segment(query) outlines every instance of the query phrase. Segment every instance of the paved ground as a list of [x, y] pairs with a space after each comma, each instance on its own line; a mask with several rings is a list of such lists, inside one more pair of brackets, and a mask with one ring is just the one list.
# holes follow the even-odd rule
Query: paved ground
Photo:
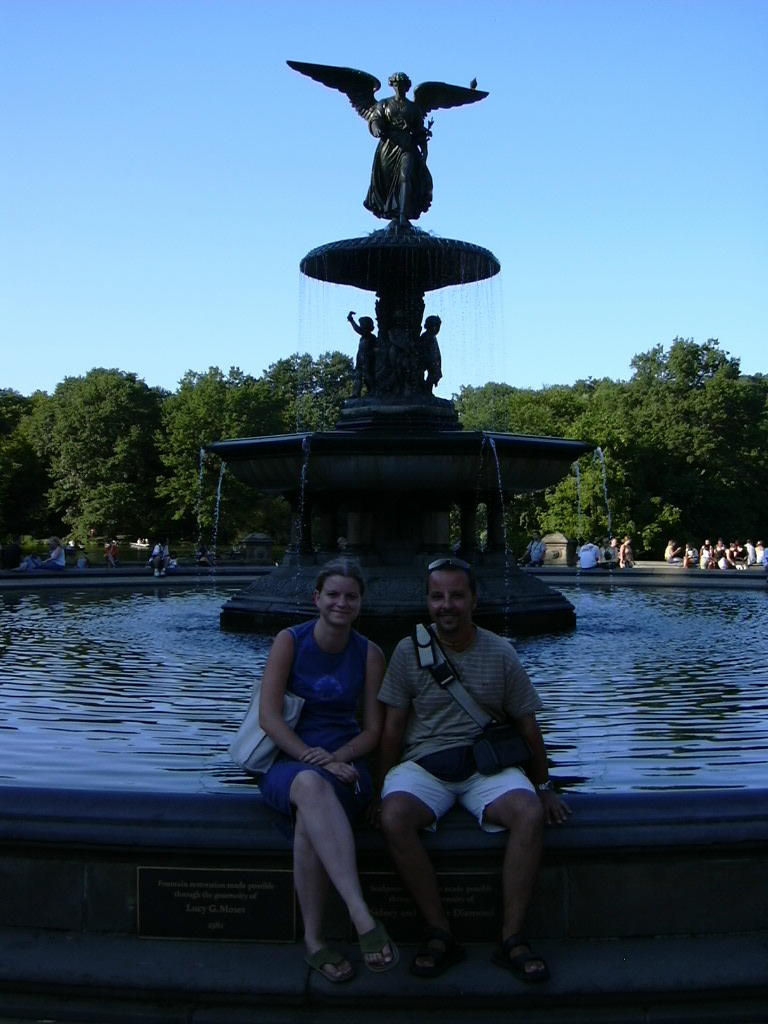
[[768, 935], [755, 935], [599, 941], [542, 941], [536, 945], [547, 957], [554, 977], [545, 985], [528, 987], [490, 962], [491, 946], [471, 946], [466, 961], [435, 981], [413, 978], [407, 970], [413, 947], [403, 947], [400, 965], [382, 975], [366, 972], [355, 949], [347, 948], [359, 972], [349, 985], [333, 986], [307, 969], [299, 945], [159, 941], [129, 937], [58, 934], [10, 929], [0, 931], [0, 1020], [79, 1022], [83, 1024], [248, 1024], [271, 1021], [389, 1022], [393, 1019], [431, 1024], [488, 1020], [548, 1024], [590, 1021], [599, 1024], [669, 1024], [673, 1021], [739, 1024], [768, 1022]]

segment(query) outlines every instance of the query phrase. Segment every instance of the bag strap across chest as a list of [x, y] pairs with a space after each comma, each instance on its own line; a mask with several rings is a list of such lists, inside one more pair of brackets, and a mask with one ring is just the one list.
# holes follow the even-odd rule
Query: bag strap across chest
[[462, 684], [457, 671], [447, 658], [430, 628], [419, 623], [415, 628], [413, 639], [420, 667], [429, 671], [437, 685], [444, 689], [481, 730], [496, 721], [488, 713], [484, 711]]

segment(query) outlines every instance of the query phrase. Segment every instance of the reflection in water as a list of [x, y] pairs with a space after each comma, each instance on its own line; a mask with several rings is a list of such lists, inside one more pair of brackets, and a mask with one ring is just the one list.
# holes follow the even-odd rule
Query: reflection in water
[[[166, 790], [215, 790], [250, 783], [230, 763], [225, 749], [245, 710], [253, 680], [263, 666], [270, 640], [256, 635], [223, 633], [218, 628], [219, 608], [233, 590], [206, 584], [194, 590], [158, 589], [154, 592], [72, 591], [0, 594], [0, 784]], [[596, 792], [642, 789], [768, 786], [768, 680], [765, 668], [765, 637], [768, 633], [768, 595], [759, 592], [564, 588], [578, 612], [576, 632], [519, 639], [516, 647], [546, 703], [542, 719], [556, 777], [572, 788]]]
[[765, 637], [768, 626], [768, 594], [757, 592], [709, 592], [668, 589], [565, 589], [577, 610], [578, 630], [569, 636], [522, 639], [516, 645], [543, 698], [546, 710], [541, 716], [554, 764], [553, 774], [562, 778], [587, 779], [581, 788], [596, 791], [636, 789], [759, 787], [768, 785], [768, 679], [765, 669]]

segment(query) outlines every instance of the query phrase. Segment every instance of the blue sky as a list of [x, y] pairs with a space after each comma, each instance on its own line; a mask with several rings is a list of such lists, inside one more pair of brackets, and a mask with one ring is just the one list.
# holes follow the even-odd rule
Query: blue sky
[[385, 81], [397, 69], [413, 78], [466, 84], [476, 76], [489, 99], [470, 107], [435, 112], [430, 157], [436, 200], [418, 225], [437, 234], [481, 244], [496, 253], [503, 270], [492, 282], [427, 296], [427, 311], [441, 314], [444, 379], [436, 393], [448, 398], [463, 385], [495, 380], [529, 388], [601, 376], [628, 378], [632, 356], [680, 335], [702, 341], [715, 336], [748, 373], [766, 372], [768, 1], [756, 0], [438, 0], [388, 6], [324, 0], [0, 0], [0, 332], [3, 352], [0, 385], [28, 394], [98, 366], [119, 367], [172, 391], [186, 370], [236, 366], [254, 375], [290, 352], [356, 351], [345, 313], [372, 314], [372, 295], [300, 279], [298, 260], [313, 247], [384, 226], [362, 208], [375, 142], [343, 96], [289, 70], [285, 59], [358, 67]]

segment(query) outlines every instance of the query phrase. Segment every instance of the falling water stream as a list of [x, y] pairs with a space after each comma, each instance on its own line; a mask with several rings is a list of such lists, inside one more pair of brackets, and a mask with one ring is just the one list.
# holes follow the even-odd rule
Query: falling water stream
[[581, 482], [580, 469], [578, 461], [574, 461], [573, 465], [576, 483], [577, 507], [577, 532], [578, 544], [582, 544], [583, 536], [582, 505], [581, 496]]
[[483, 447], [487, 443], [491, 450], [494, 459], [500, 505], [500, 511], [504, 545], [504, 566], [505, 570], [504, 589], [506, 602], [505, 607], [505, 621], [509, 622], [509, 597], [511, 593], [511, 553], [507, 542], [506, 525], [506, 505], [504, 499], [504, 491], [500, 464], [494, 438], [489, 435], [483, 434]]
[[601, 469], [602, 487], [607, 519], [607, 534], [608, 538], [612, 538], [612, 523], [611, 510], [608, 491], [605, 460], [603, 450], [599, 446], [595, 448], [593, 455], [593, 462], [598, 461], [600, 465]]
[[220, 517], [222, 485], [226, 469], [226, 463], [222, 461], [220, 468], [216, 491], [213, 522], [211, 540], [211, 552], [214, 564], [216, 557], [218, 530]]

